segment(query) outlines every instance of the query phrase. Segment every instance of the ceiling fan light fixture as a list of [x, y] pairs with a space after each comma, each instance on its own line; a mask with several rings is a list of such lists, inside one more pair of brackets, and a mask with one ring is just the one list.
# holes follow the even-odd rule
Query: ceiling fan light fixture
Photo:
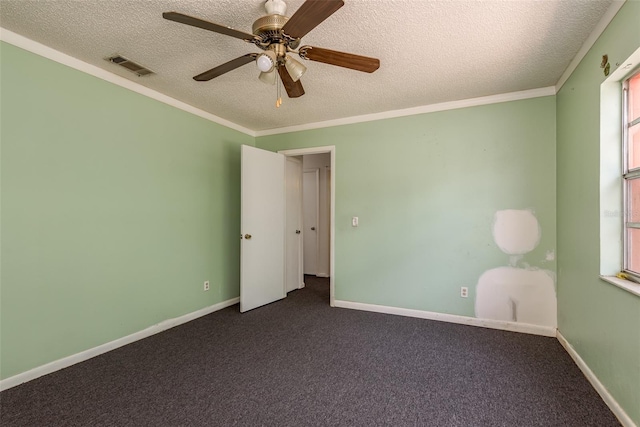
[[252, 34], [174, 11], [162, 13], [162, 17], [167, 20], [239, 39], [263, 49], [264, 53], [248, 53], [197, 75], [192, 78], [200, 82], [208, 81], [254, 61], [260, 73], [258, 79], [268, 84], [275, 84], [277, 88], [277, 106], [282, 105], [280, 86], [285, 88], [287, 95], [291, 98], [298, 98], [305, 93], [299, 78], [306, 73], [306, 67], [290, 57], [288, 53], [294, 53], [304, 60], [309, 60], [369, 73], [376, 71], [380, 66], [380, 60], [353, 54], [310, 46], [299, 47], [301, 38], [331, 16], [344, 5], [344, 0], [296, 0], [302, 3], [289, 19], [286, 15], [286, 0], [254, 0], [262, 3], [269, 14], [257, 19], [252, 26]]
[[286, 69], [294, 82], [297, 82], [302, 76], [306, 72], [307, 68], [303, 64], [287, 55], [284, 63]]
[[275, 66], [276, 62], [276, 54], [272, 51], [266, 51], [259, 55], [256, 59], [256, 64], [258, 69], [263, 73], [267, 73], [273, 70]]
[[275, 67], [272, 71], [268, 72], [261, 72], [259, 76], [259, 80], [266, 84], [273, 85], [275, 85], [276, 81], [276, 72]]

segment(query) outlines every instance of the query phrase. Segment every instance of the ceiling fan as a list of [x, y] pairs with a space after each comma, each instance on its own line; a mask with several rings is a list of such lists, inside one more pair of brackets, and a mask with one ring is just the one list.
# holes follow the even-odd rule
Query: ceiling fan
[[[258, 19], [253, 23], [252, 34], [176, 12], [166, 12], [162, 14], [165, 19], [234, 37], [255, 45], [264, 51], [263, 53], [248, 53], [193, 77], [197, 81], [207, 81], [254, 61], [260, 71], [259, 80], [269, 84], [275, 84], [277, 79], [276, 72], [279, 76], [289, 97], [294, 98], [302, 96], [305, 92], [299, 79], [306, 70], [305, 66], [288, 54], [294, 53], [304, 60], [310, 60], [370, 73], [378, 69], [381, 64], [378, 59], [311, 46], [303, 46], [299, 48], [301, 38], [334, 13], [345, 4], [343, 0], [306, 0], [298, 10], [289, 18], [285, 16], [286, 6], [283, 0], [266, 0], [265, 5], [268, 14]], [[276, 106], [282, 101], [279, 97]]]

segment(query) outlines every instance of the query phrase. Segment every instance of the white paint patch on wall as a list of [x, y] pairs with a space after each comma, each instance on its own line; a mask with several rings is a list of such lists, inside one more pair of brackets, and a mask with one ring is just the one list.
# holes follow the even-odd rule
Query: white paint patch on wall
[[538, 245], [541, 235], [541, 230], [536, 217], [530, 210], [501, 210], [496, 213], [494, 218], [493, 233], [494, 240], [501, 250], [505, 253], [511, 255], [521, 255], [530, 252]]
[[479, 279], [476, 292], [476, 317], [481, 318], [524, 323], [552, 327], [557, 327], [557, 308], [554, 278], [547, 270], [532, 270], [510, 267], [501, 267], [486, 271]]
[[[477, 284], [475, 306], [476, 317], [503, 321], [518, 322], [555, 328], [557, 324], [557, 301], [555, 287], [555, 277], [553, 272], [530, 267], [518, 268], [517, 264], [524, 254], [534, 249], [540, 243], [541, 229], [535, 216], [530, 210], [503, 210], [496, 213], [493, 226], [493, 236], [496, 243], [509, 257], [510, 266], [491, 269], [482, 274]], [[554, 260], [555, 255], [554, 251], [546, 251], [546, 261]]]

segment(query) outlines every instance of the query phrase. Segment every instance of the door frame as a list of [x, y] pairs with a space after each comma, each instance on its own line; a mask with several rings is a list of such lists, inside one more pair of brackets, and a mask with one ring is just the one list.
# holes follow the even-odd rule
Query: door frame
[[[309, 169], [303, 169], [302, 173], [303, 175], [303, 199], [302, 197], [303, 205], [303, 242], [303, 248], [306, 229], [306, 224], [304, 224], [304, 173], [315, 173], [315, 230], [316, 234], [315, 255], [315, 275], [317, 276], [319, 261], [318, 263], [319, 255], [320, 225], [319, 226], [320, 220], [320, 168], [313, 168]], [[303, 273], [304, 271], [304, 255], [303, 257]]]
[[[294, 289], [302, 289], [304, 285], [303, 258], [303, 246], [302, 235], [299, 236], [297, 247], [298, 266], [297, 273], [297, 285]], [[287, 171], [287, 162], [291, 161], [298, 164], [300, 173], [303, 174], [302, 159], [292, 156], [285, 156], [285, 186], [287, 193], [285, 196], [285, 217], [286, 221], [285, 228], [285, 234], [289, 222], [288, 213], [289, 213], [287, 200], [289, 189], [286, 182], [288, 178]], [[303, 194], [302, 181], [303, 177], [300, 175], [300, 185], [298, 197], [300, 201], [300, 205], [297, 210], [297, 221], [298, 225], [297, 229], [303, 230], [303, 225], [302, 200]], [[287, 276], [290, 271], [287, 265], [288, 261], [288, 251], [287, 240], [285, 237], [285, 292], [290, 292], [287, 286]]]
[[331, 165], [330, 174], [331, 180], [330, 193], [330, 248], [329, 261], [330, 265], [329, 269], [330, 273], [330, 306], [335, 307], [335, 190], [336, 182], [335, 178], [336, 168], [336, 151], [335, 146], [322, 146], [320, 147], [313, 147], [296, 149], [282, 150], [277, 152], [286, 156], [298, 156], [316, 154], [330, 153], [331, 157]]

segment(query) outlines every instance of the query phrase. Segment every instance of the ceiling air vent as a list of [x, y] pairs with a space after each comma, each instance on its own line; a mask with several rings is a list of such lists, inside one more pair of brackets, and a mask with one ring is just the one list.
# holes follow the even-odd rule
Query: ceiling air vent
[[105, 58], [108, 61], [123, 67], [139, 76], [144, 76], [154, 74], [153, 71], [150, 70], [120, 55], [116, 55]]

